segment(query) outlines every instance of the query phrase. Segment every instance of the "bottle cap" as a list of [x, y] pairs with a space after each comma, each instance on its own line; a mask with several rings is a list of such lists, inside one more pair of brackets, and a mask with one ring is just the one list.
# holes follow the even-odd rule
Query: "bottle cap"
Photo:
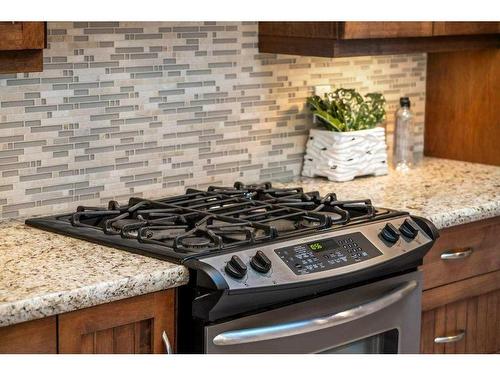
[[411, 107], [411, 103], [409, 97], [401, 97], [400, 100], [400, 105], [401, 107], [405, 107], [405, 106], [409, 108]]

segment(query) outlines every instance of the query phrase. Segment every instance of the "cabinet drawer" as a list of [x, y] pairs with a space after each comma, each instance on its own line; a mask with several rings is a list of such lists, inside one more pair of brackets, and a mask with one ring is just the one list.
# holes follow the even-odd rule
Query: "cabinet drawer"
[[421, 344], [421, 353], [429, 354], [436, 353], [442, 354], [463, 353], [497, 353], [500, 349], [500, 289], [477, 296], [455, 301], [425, 312], [422, 315]]
[[454, 282], [500, 269], [500, 239], [498, 233], [500, 233], [500, 217], [448, 228], [441, 231], [441, 236], [431, 250], [424, 258], [422, 269], [424, 274], [424, 290]]

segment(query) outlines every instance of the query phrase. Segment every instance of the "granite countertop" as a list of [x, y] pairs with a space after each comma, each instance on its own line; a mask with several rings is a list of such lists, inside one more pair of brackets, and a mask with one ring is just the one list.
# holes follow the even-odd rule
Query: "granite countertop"
[[112, 301], [183, 285], [188, 282], [188, 270], [182, 266], [159, 260], [36, 229], [25, 225], [21, 221], [11, 220], [0, 223], [0, 327], [88, 307]]
[[[92, 306], [120, 299], [182, 285], [188, 282], [188, 272], [185, 267], [68, 237], [47, 232], [26, 226], [19, 220], [0, 222], [0, 327]], [[439, 228], [444, 228], [500, 215], [500, 167], [425, 157], [420, 166], [403, 176], [391, 170], [387, 176], [358, 178], [349, 182], [335, 183], [322, 178], [302, 178], [286, 183], [272, 184], [277, 187], [302, 186], [305, 191], [319, 190], [322, 195], [334, 191], [340, 200], [371, 198], [375, 206], [409, 211], [410, 213], [428, 218]]]
[[407, 211], [414, 215], [425, 217], [433, 222], [439, 229], [484, 219], [500, 215], [500, 167], [435, 158], [424, 158], [421, 164], [406, 175], [402, 175], [392, 169], [385, 176], [357, 178], [351, 181], [338, 183], [329, 181], [325, 178], [302, 178], [286, 183], [272, 185], [278, 187], [285, 187], [302, 186], [306, 192], [317, 190], [322, 194], [335, 191], [339, 200], [370, 198], [375, 206]]

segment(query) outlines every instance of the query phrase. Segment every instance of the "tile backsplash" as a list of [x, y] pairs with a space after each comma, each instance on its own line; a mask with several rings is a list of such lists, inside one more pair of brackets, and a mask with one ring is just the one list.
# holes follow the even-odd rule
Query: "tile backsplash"
[[0, 74], [0, 218], [48, 214], [73, 210], [77, 204], [102, 205], [110, 199], [126, 200], [131, 196], [158, 197], [182, 192], [187, 187], [205, 188], [212, 184], [231, 184], [236, 180], [247, 182], [288, 179], [300, 174], [305, 144], [312, 119], [304, 104], [316, 85], [325, 84], [359, 89], [363, 93], [380, 90], [388, 100], [388, 132], [393, 131], [392, 116], [401, 95], [411, 96], [418, 130], [417, 147], [421, 153], [423, 141], [426, 54], [329, 59], [258, 53], [257, 22], [193, 22], [187, 23], [151, 22], [49, 22], [43, 73]]

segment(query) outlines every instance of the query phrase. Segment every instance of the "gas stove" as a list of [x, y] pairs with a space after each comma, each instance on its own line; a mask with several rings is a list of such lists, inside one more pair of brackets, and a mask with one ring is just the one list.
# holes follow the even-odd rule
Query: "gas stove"
[[238, 182], [232, 187], [210, 186], [207, 191], [188, 189], [184, 195], [153, 200], [131, 197], [125, 206], [113, 200], [105, 207], [78, 206], [75, 213], [26, 220], [26, 224], [71, 236], [144, 254], [178, 263], [182, 263], [189, 259], [229, 252], [247, 246], [305, 236], [323, 231], [394, 215], [394, 211], [374, 208], [370, 200], [360, 200], [340, 201], [333, 193], [322, 196], [317, 192], [304, 192], [302, 188], [276, 189], [269, 183], [248, 186]]
[[[420, 303], [420, 287], [417, 267], [438, 236], [436, 228], [427, 220], [401, 211], [374, 207], [370, 200], [341, 200], [333, 193], [322, 196], [319, 192], [304, 192], [302, 188], [273, 188], [271, 183], [248, 185], [237, 182], [231, 187], [212, 186], [206, 190], [186, 189], [186, 194], [158, 199], [130, 198], [125, 206], [111, 200], [106, 207], [79, 206], [74, 213], [29, 219], [26, 223], [32, 226], [70, 236], [185, 265], [191, 271], [189, 284], [178, 289], [179, 322], [180, 346], [187, 352], [219, 352], [229, 339], [214, 338], [213, 343], [204, 342], [215, 323], [234, 320], [246, 326], [248, 321], [241, 316], [258, 316], [259, 312], [267, 311], [324, 295], [334, 295], [363, 284], [368, 290], [382, 280], [386, 283], [395, 283], [401, 277], [408, 279], [403, 290], [415, 289], [414, 303]], [[196, 337], [195, 341], [183, 341], [185, 337]]]

